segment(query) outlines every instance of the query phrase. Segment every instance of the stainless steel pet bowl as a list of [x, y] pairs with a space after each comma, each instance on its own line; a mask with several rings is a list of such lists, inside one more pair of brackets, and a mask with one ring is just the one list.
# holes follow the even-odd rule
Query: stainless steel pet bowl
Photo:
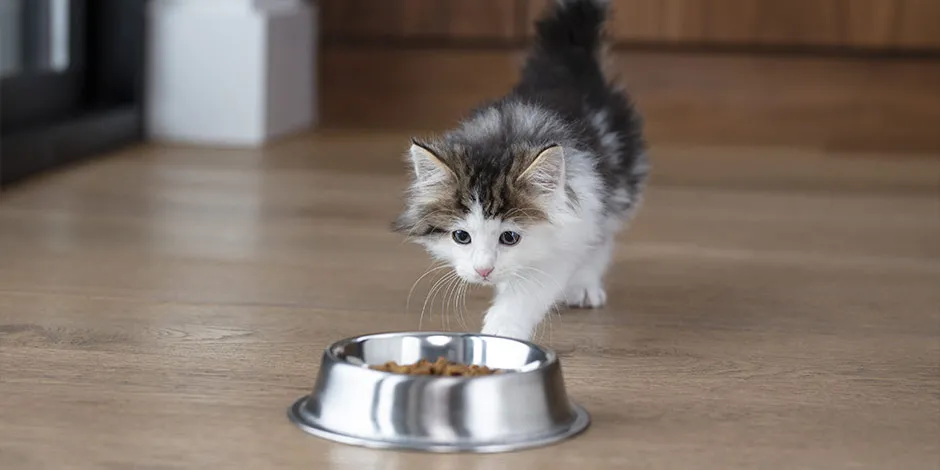
[[[588, 427], [591, 418], [584, 409], [570, 401], [565, 390], [559, 359], [554, 352], [531, 343], [500, 337], [463, 333], [408, 332], [367, 335], [339, 341], [324, 351], [321, 368], [312, 393], [296, 401], [287, 413], [291, 420], [307, 433], [338, 442], [376, 448], [405, 449], [435, 452], [502, 452], [546, 445], [574, 436]], [[433, 361], [440, 357], [456, 362], [506, 370], [501, 374], [472, 377], [415, 376], [373, 370], [368, 367], [395, 360], [398, 364], [410, 364], [422, 359]]]

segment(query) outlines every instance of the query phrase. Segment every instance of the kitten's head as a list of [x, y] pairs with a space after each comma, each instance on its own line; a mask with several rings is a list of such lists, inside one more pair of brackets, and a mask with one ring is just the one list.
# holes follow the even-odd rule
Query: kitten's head
[[522, 143], [484, 145], [478, 142], [442, 139], [434, 142], [413, 141], [407, 155], [413, 171], [406, 207], [395, 223], [394, 228], [425, 247], [432, 256], [448, 263], [467, 282], [486, 284], [501, 283], [525, 274], [526, 268], [538, 260], [552, 255], [552, 222], [566, 205], [564, 148], [556, 144], [533, 145]]

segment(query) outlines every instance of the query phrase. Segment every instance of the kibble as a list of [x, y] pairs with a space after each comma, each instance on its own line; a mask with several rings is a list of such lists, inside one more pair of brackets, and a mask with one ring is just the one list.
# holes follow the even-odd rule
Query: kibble
[[390, 361], [383, 364], [370, 366], [371, 369], [387, 372], [411, 375], [461, 376], [482, 376], [502, 373], [501, 369], [492, 369], [485, 366], [463, 364], [451, 362], [440, 356], [435, 362], [431, 362], [423, 358], [414, 364], [400, 365], [394, 361]]

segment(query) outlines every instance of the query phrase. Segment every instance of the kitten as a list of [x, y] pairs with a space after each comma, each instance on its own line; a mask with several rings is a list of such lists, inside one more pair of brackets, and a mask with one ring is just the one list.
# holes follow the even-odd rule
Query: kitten
[[413, 171], [405, 209], [393, 227], [427, 249], [431, 256], [447, 262], [465, 282], [494, 286], [495, 298], [484, 318], [482, 333], [530, 340], [536, 327], [558, 301], [573, 307], [601, 307], [608, 299], [602, 282], [611, 259], [615, 235], [637, 210], [649, 171], [640, 117], [627, 96], [608, 81], [601, 68], [602, 29], [608, 14], [607, 0], [559, 0], [536, 25], [536, 39], [522, 69], [521, 79], [507, 95], [472, 112], [457, 128], [429, 140], [413, 140], [407, 155]]

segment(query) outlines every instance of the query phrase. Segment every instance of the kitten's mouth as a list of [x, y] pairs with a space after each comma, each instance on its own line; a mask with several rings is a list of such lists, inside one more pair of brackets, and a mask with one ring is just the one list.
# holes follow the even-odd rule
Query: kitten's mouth
[[483, 278], [479, 276], [475, 276], [470, 278], [464, 277], [463, 276], [463, 280], [471, 284], [477, 285], [490, 286], [494, 285], [495, 283], [492, 278]]

